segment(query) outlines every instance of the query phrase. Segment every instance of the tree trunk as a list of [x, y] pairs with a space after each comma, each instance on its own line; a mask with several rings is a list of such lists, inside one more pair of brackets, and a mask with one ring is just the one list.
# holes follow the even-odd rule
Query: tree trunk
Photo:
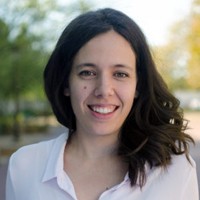
[[13, 75], [12, 73], [13, 79], [13, 95], [14, 105], [13, 122], [13, 138], [15, 142], [19, 142], [21, 138], [21, 134], [20, 117], [20, 94], [19, 77], [19, 71], [18, 66], [14, 66], [16, 67], [13, 67]]
[[13, 117], [13, 138], [15, 142], [19, 142], [21, 138], [20, 117], [19, 118], [20, 112], [20, 101], [18, 93], [15, 97], [14, 101], [14, 105], [15, 109]]

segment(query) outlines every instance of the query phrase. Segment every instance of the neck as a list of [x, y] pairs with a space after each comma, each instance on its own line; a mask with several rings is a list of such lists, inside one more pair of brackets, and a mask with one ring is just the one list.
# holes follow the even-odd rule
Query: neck
[[90, 136], [92, 135], [87, 136], [80, 134], [76, 132], [72, 137], [69, 143], [69, 145], [67, 145], [67, 148], [77, 156], [79, 156], [85, 160], [89, 160], [102, 159], [116, 157], [117, 155], [118, 139], [117, 137], [109, 136]]

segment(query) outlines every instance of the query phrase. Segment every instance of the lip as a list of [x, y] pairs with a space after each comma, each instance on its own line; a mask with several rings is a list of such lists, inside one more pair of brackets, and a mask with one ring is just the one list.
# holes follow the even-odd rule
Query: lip
[[111, 104], [95, 104], [91, 105], [88, 105], [88, 107], [94, 117], [98, 119], [107, 119], [111, 118], [119, 107], [119, 106]]

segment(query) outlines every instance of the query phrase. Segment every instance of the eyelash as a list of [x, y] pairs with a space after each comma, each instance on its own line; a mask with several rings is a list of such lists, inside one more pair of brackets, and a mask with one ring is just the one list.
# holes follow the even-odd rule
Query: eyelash
[[[79, 76], [87, 78], [85, 77], [89, 77], [88, 78], [94, 77], [98, 74], [97, 73], [93, 71], [88, 70], [84, 70], [80, 72], [79, 71]], [[122, 72], [115, 72], [113, 76], [116, 78], [125, 78], [130, 76], [126, 73]]]
[[91, 71], [87, 70], [83, 70], [85, 71], [82, 71], [78, 74], [81, 76], [87, 77], [92, 76], [96, 76], [96, 72]]
[[129, 77], [127, 73], [122, 72], [118, 72], [114, 74], [115, 77], [120, 78], [124, 78]]

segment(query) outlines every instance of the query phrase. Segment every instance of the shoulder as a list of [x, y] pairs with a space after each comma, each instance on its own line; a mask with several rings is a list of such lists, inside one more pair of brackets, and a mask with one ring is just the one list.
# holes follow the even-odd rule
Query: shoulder
[[166, 171], [166, 184], [166, 190], [170, 190], [167, 192], [173, 191], [178, 193], [179, 195], [179, 199], [183, 200], [192, 199], [198, 199], [198, 186], [197, 179], [196, 164], [192, 157], [190, 155], [189, 157], [189, 161], [184, 154], [180, 155], [172, 156], [172, 160], [171, 164]]
[[198, 187], [197, 182], [196, 165], [193, 159], [189, 156], [189, 162], [188, 160], [185, 155], [185, 154], [181, 155], [172, 155], [171, 162], [171, 164], [167, 167], [163, 169], [162, 167], [157, 167], [153, 169], [150, 170], [148, 178], [147, 183], [144, 188], [148, 194], [149, 199], [155, 199], [153, 200], [161, 199], [165, 200], [170, 199], [185, 200], [192, 199], [197, 200], [198, 198]]
[[190, 156], [187, 158], [185, 154], [181, 154], [183, 155], [172, 155], [171, 160], [171, 162], [166, 168], [162, 169], [161, 167], [160, 172], [160, 176], [162, 180], [166, 180], [166, 183], [174, 182], [172, 183], [177, 184], [183, 185], [185, 182], [191, 175], [196, 173], [196, 165], [192, 157]]
[[152, 170], [147, 171], [147, 174], [151, 177], [149, 178], [155, 181], [156, 180], [160, 183], [164, 183], [168, 184], [171, 182], [175, 183], [175, 184], [179, 182], [182, 184], [184, 183], [183, 180], [188, 178], [188, 175], [196, 171], [196, 165], [194, 161], [190, 155], [188, 160], [185, 154], [181, 154], [183, 155], [172, 155], [171, 158], [171, 163], [166, 167], [165, 168], [161, 167], [157, 167], [150, 169]]
[[189, 161], [186, 157], [184, 153], [183, 155], [172, 155], [171, 159], [171, 163], [165, 168], [161, 167], [157, 167], [149, 171], [149, 179], [155, 183], [158, 187], [158, 188], [162, 187], [171, 190], [175, 189], [178, 190], [182, 188], [187, 183], [191, 181], [193, 180], [191, 179], [196, 179], [196, 165], [193, 159], [189, 156]]
[[18, 162], [23, 161], [23, 162], [30, 159], [31, 160], [32, 158], [32, 160], [37, 157], [42, 157], [48, 154], [50, 149], [54, 143], [56, 139], [51, 139], [53, 140], [44, 141], [37, 143], [24, 146], [20, 148], [14, 153], [12, 155], [10, 159], [13, 163], [13, 161], [17, 161]]
[[188, 159], [185, 154], [182, 155], [173, 155], [172, 157], [171, 164], [169, 166], [169, 170], [170, 170], [175, 173], [182, 174], [188, 173], [192, 171], [192, 170], [196, 170], [196, 164], [192, 157], [189, 154]]
[[[184, 196], [191, 195], [191, 196], [197, 193], [196, 191], [197, 189], [197, 181], [196, 164], [192, 157], [190, 156], [187, 158], [184, 153], [183, 155], [173, 155], [172, 158], [171, 163], [162, 174], [162, 179], [165, 184], [165, 189], [171, 191], [178, 192], [180, 196]], [[183, 197], [180, 199], [186, 199], [188, 198]]]
[[11, 156], [9, 164], [9, 167], [17, 169], [28, 169], [31, 164], [33, 166], [31, 167], [36, 167], [36, 165], [38, 165], [42, 166], [42, 163], [46, 163], [48, 159], [52, 149], [59, 145], [59, 143], [63, 143], [67, 138], [67, 134], [61, 134], [61, 135], [54, 139], [48, 140], [49, 141], [44, 141], [34, 144], [29, 145], [22, 147], [19, 149]]

